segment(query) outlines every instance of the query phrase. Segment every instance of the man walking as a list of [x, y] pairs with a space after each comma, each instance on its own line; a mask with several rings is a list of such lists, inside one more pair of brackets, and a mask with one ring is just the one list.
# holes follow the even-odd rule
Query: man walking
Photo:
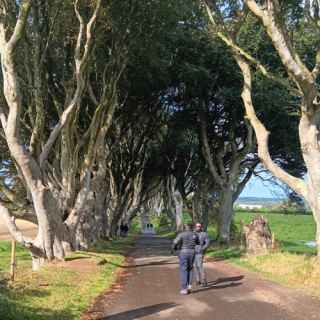
[[195, 248], [194, 270], [194, 272], [197, 284], [206, 287], [207, 285], [206, 273], [205, 273], [203, 261], [204, 259], [205, 252], [209, 246], [210, 242], [209, 238], [207, 233], [203, 231], [202, 225], [198, 222], [195, 227], [195, 232], [197, 235], [199, 239], [199, 243]]
[[181, 233], [174, 239], [172, 247], [172, 251], [175, 250], [180, 250], [179, 255], [179, 262], [181, 289], [180, 293], [183, 295], [187, 295], [191, 289], [192, 275], [192, 270], [194, 261], [195, 253], [195, 247], [200, 244], [199, 238], [198, 238], [197, 234], [193, 232], [193, 224], [189, 224], [185, 226], [185, 231]]

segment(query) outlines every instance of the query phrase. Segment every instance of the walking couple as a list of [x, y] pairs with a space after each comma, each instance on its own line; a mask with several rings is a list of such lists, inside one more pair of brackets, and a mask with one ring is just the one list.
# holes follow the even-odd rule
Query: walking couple
[[179, 251], [179, 259], [180, 273], [181, 289], [180, 293], [183, 295], [189, 294], [192, 288], [193, 276], [192, 270], [194, 270], [195, 279], [197, 284], [205, 287], [207, 285], [206, 276], [203, 264], [204, 254], [209, 245], [209, 238], [207, 233], [203, 231], [202, 225], [198, 222], [195, 226], [195, 230], [193, 230], [193, 225], [189, 224], [185, 226], [185, 231], [182, 232], [174, 239], [172, 247], [172, 251]]

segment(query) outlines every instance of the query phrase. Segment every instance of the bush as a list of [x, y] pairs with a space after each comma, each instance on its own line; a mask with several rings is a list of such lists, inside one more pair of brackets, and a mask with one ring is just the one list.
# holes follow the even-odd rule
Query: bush
[[164, 231], [171, 230], [171, 223], [170, 219], [167, 215], [166, 213], [163, 213], [159, 216], [153, 216], [151, 221], [154, 226], [154, 230], [155, 230], [157, 234], [161, 234]]
[[183, 223], [186, 224], [192, 224], [193, 222], [192, 215], [189, 213], [191, 212], [185, 211], [183, 213]]

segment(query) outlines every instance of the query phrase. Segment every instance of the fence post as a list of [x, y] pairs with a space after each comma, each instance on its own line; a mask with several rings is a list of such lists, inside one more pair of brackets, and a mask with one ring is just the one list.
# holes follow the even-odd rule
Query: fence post
[[11, 281], [14, 281], [15, 277], [16, 261], [16, 242], [13, 238], [11, 244], [11, 258], [10, 273], [10, 277]]

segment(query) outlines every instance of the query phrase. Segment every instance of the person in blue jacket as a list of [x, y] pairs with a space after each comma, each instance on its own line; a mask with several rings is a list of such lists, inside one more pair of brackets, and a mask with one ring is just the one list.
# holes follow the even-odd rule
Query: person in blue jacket
[[193, 230], [193, 225], [188, 223], [185, 227], [185, 231], [181, 232], [174, 240], [172, 246], [172, 251], [179, 251], [179, 265], [180, 275], [181, 289], [180, 293], [183, 295], [188, 295], [191, 289], [192, 275], [192, 271], [194, 262], [195, 254], [195, 250], [196, 246], [200, 244], [198, 236]]

